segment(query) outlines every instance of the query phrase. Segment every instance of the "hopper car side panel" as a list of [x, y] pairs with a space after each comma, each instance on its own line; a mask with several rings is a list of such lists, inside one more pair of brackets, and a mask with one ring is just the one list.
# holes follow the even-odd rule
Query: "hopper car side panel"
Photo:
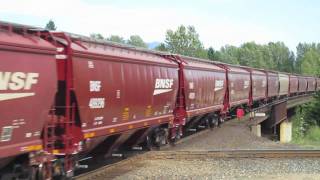
[[320, 78], [316, 78], [316, 82], [317, 86], [316, 84], [316, 90], [319, 91], [320, 89]]
[[257, 100], [264, 99], [266, 98], [267, 84], [267, 77], [265, 73], [261, 71], [253, 70], [252, 71], [252, 95], [253, 101]]
[[48, 43], [38, 38], [31, 36], [29, 38], [13, 33], [0, 32], [0, 84], [0, 134], [0, 158], [13, 156], [31, 151], [42, 150], [41, 134], [44, 124], [48, 117], [48, 114], [53, 104], [54, 96], [56, 89], [56, 75], [55, 48]]
[[307, 88], [307, 92], [311, 92], [315, 91], [316, 87], [316, 82], [314, 77], [307, 77], [307, 84], [308, 82]]
[[289, 75], [280, 73], [278, 73], [279, 78], [279, 82], [280, 86], [279, 87], [279, 96], [286, 95], [288, 95], [289, 87]]
[[230, 107], [242, 104], [248, 104], [249, 102], [250, 83], [250, 73], [247, 71], [242, 69], [229, 66], [228, 75], [229, 97], [229, 101]]
[[294, 75], [290, 75], [289, 77], [290, 79], [290, 83], [289, 92], [290, 94], [297, 93], [298, 91], [298, 87], [299, 83], [298, 81], [298, 77]]
[[112, 134], [133, 129], [140, 128], [154, 124], [159, 124], [167, 122], [173, 119], [173, 111], [177, 94], [178, 79], [177, 66], [174, 64], [154, 64], [142, 61], [139, 63], [131, 62], [127, 60], [113, 58], [108, 59], [106, 55], [103, 59], [97, 59], [86, 57], [80, 57], [74, 58], [73, 66], [74, 75], [75, 79], [74, 83], [82, 124], [82, 128], [85, 133], [94, 132], [96, 136]]
[[279, 86], [279, 77], [277, 73], [270, 72], [266, 72], [268, 73], [268, 91], [267, 89], [268, 93], [267, 93], [268, 98], [271, 98], [280, 95], [278, 94]]
[[306, 78], [302, 76], [298, 76], [299, 85], [298, 90], [299, 93], [303, 93], [307, 91], [307, 79]]
[[215, 86], [214, 91], [215, 91], [215, 95], [214, 99], [215, 105], [221, 105], [219, 104], [223, 105], [226, 92], [226, 87], [227, 85], [225, 72], [222, 72], [215, 74], [215, 78], [216, 78], [215, 82]]
[[186, 109], [190, 117], [191, 116], [221, 110], [223, 107], [223, 99], [225, 91], [225, 72], [222, 70], [218, 71], [214, 69], [200, 69], [196, 68], [186, 67], [185, 70], [185, 79], [186, 83], [185, 87], [186, 97]]

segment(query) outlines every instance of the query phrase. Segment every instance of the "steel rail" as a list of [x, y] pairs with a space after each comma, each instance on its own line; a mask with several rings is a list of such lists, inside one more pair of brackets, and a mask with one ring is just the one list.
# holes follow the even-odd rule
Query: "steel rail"
[[320, 158], [320, 150], [293, 149], [260, 149], [256, 150], [246, 149], [230, 149], [226, 150], [221, 150], [199, 151], [152, 151], [146, 152], [118, 162], [110, 165], [108, 165], [81, 175], [75, 177], [75, 179], [82, 180], [97, 179], [101, 178], [106, 179], [111, 179], [131, 170], [135, 167], [135, 163], [140, 162], [144, 160], [206, 160], [222, 158], [263, 158], [267, 159], [282, 158]]
[[260, 149], [256, 150], [246, 149], [233, 149], [229, 150], [223, 150], [201, 151], [154, 151], [153, 153], [147, 154], [142, 158], [151, 159], [178, 159], [191, 160], [201, 159], [224, 158], [320, 158], [320, 150], [293, 149]]

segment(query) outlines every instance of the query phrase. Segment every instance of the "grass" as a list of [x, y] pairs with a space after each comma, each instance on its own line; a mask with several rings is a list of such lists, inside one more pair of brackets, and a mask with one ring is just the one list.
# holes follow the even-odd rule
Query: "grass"
[[296, 108], [295, 115], [293, 118], [291, 118], [293, 124], [292, 135], [292, 143], [297, 144], [304, 146], [313, 146], [318, 149], [319, 147], [320, 149], [320, 92], [315, 96], [315, 100], [309, 103]]
[[305, 121], [303, 115], [297, 113], [295, 117], [292, 119], [293, 125], [293, 132], [292, 143], [294, 144], [303, 145], [301, 146], [315, 147], [320, 148], [320, 127], [316, 126], [308, 126]]
[[307, 132], [302, 140], [302, 144], [307, 145], [319, 146], [320, 148], [320, 128], [318, 127], [311, 127]]

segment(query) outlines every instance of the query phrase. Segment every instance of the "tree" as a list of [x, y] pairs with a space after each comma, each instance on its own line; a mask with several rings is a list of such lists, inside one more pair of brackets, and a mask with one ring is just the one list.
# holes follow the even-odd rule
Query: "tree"
[[204, 48], [202, 48], [195, 51], [195, 56], [193, 57], [203, 58], [204, 59], [208, 59], [208, 50]]
[[[297, 47], [297, 55], [295, 63], [295, 72], [301, 73], [309, 75], [314, 75], [319, 76], [320, 74], [320, 44], [312, 43], [299, 43]], [[315, 100], [308, 104], [302, 105], [302, 110], [303, 108], [302, 114], [301, 123], [304, 130], [304, 134], [306, 135], [308, 131], [313, 129], [312, 127], [318, 126], [319, 128], [320, 124], [320, 118], [319, 120], [320, 112], [320, 92], [318, 92], [313, 96]]]
[[104, 40], [104, 37], [99, 33], [92, 33], [94, 34], [90, 34], [90, 38], [92, 38], [98, 40]]
[[127, 40], [127, 44], [134, 46], [139, 47], [147, 48], [148, 47], [147, 45], [139, 35], [133, 35]]
[[207, 52], [208, 54], [207, 53], [208, 59], [215, 61], [220, 61], [221, 60], [221, 56], [219, 51], [215, 51], [212, 47], [210, 47]]
[[204, 48], [201, 41], [200, 42], [199, 36], [194, 27], [192, 26], [184, 27], [186, 26], [180, 25], [176, 31], [171, 30], [167, 30], [166, 35], [165, 44], [164, 42], [165, 47], [169, 52], [177, 54], [181, 54], [183, 55], [202, 58], [207, 58], [207, 52]]
[[268, 48], [271, 54], [271, 57], [275, 67], [275, 70], [287, 72], [291, 72], [293, 70], [291, 69], [294, 64], [294, 62], [289, 60], [292, 55], [292, 53], [286, 45], [282, 42], [278, 42], [274, 43], [275, 42], [272, 42], [268, 43]]
[[287, 72], [293, 73], [295, 70], [295, 55], [291, 50], [290, 52], [288, 62], [289, 65], [288, 66], [289, 70], [288, 68], [289, 71]]
[[123, 37], [121, 37], [117, 35], [112, 35], [110, 36], [105, 40], [118, 43], [125, 44], [126, 42]]
[[274, 70], [278, 69], [277, 68], [275, 64], [273, 59], [272, 52], [271, 52], [269, 47], [268, 44], [266, 45], [262, 45], [261, 48], [263, 59], [265, 62], [265, 66], [266, 64], [267, 69]]
[[319, 120], [320, 114], [320, 92], [318, 92], [313, 96], [315, 100], [308, 104], [306, 104], [302, 106], [304, 113], [304, 119], [305, 123], [304, 123], [306, 127], [305, 127], [307, 130], [313, 126], [318, 125], [316, 126], [320, 126], [320, 118]]
[[223, 62], [231, 64], [239, 64], [239, 60], [238, 62], [239, 56], [239, 52], [238, 48], [234, 46], [227, 45], [222, 47], [221, 46], [220, 53], [220, 61]]
[[304, 53], [302, 60], [301, 61], [301, 72], [305, 74], [312, 75], [320, 75], [320, 68], [319, 70], [320, 64], [320, 53], [315, 49], [311, 49]]
[[266, 62], [264, 59], [263, 51], [263, 47], [260, 45], [258, 45], [254, 42], [249, 42], [242, 44], [238, 51], [239, 55], [239, 59], [238, 60], [240, 64], [240, 65], [253, 67], [258, 68], [267, 68]]
[[[295, 63], [295, 72], [300, 73], [308, 73], [308, 68], [316, 68], [315, 66], [312, 67], [312, 65], [318, 64], [317, 63], [312, 61], [319, 61], [317, 60], [319, 53], [320, 55], [320, 44], [312, 43], [299, 43], [297, 47], [297, 57]], [[309, 71], [313, 71], [315, 70], [311, 70]]]
[[[209, 48], [208, 53], [210, 60], [213, 56], [218, 54], [217, 59], [220, 61], [231, 64], [239, 64], [245, 66], [253, 67], [257, 68], [270, 69], [280, 71], [289, 72], [293, 72], [295, 68], [295, 56], [293, 52], [289, 50], [289, 48], [282, 42], [271, 42], [266, 45], [261, 45], [254, 42], [247, 42], [238, 47], [227, 45], [222, 47], [219, 52]], [[320, 44], [319, 47], [320, 50]]]
[[46, 24], [45, 29], [55, 31], [57, 28], [55, 25], [54, 21], [50, 19], [48, 23]]

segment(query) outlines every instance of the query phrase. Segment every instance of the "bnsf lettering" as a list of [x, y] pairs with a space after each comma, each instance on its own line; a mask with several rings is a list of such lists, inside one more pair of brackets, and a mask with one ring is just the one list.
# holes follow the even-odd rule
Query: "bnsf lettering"
[[14, 72], [0, 72], [0, 90], [19, 90], [23, 89], [26, 90], [30, 90], [32, 86], [32, 85], [37, 84], [39, 75], [39, 73], [32, 73]]
[[172, 88], [173, 83], [173, 79], [156, 79], [155, 85], [155, 89], [168, 89]]
[[97, 109], [104, 108], [105, 106], [105, 98], [91, 98], [89, 102], [89, 107], [92, 109]]

